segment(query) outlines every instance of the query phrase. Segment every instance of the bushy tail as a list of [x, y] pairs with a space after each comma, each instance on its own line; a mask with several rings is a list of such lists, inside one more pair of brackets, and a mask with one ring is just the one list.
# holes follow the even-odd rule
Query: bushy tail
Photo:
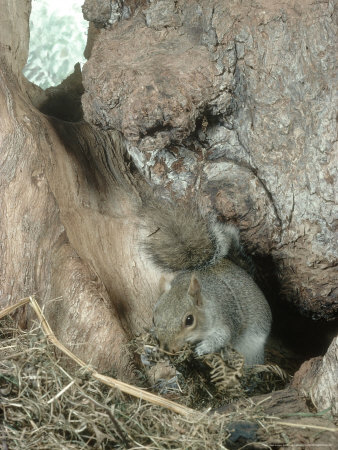
[[174, 205], [168, 202], [151, 201], [141, 210], [150, 233], [143, 244], [146, 252], [156, 265], [165, 270], [174, 271], [188, 271], [197, 270], [215, 263], [221, 259], [226, 257], [230, 258], [241, 250], [238, 231], [234, 226], [222, 224], [211, 215], [204, 217], [198, 207], [179, 205]]

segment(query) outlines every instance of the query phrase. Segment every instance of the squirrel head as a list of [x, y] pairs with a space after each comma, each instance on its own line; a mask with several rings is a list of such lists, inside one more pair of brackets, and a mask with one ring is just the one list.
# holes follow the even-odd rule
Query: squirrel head
[[175, 352], [181, 349], [187, 342], [194, 343], [201, 340], [203, 336], [203, 324], [204, 320], [203, 301], [200, 282], [195, 275], [182, 274], [176, 277], [171, 284], [162, 277], [160, 284], [161, 295], [155, 306], [154, 313], [154, 330], [161, 348], [167, 351]]

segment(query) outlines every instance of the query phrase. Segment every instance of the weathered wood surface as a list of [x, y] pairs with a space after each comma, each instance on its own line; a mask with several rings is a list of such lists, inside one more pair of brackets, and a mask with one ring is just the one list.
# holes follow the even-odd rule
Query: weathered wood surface
[[[134, 361], [125, 345], [131, 337], [150, 324], [160, 275], [143, 256], [138, 245], [143, 232], [134, 209], [142, 183], [138, 171], [153, 185], [184, 195], [198, 191], [203, 201], [240, 227], [248, 249], [263, 256], [271, 255], [286, 297], [301, 310], [315, 317], [332, 318], [336, 312], [335, 255], [333, 225], [335, 169], [334, 165], [333, 64], [334, 6], [329, 2], [287, 2], [280, 6], [261, 1], [252, 6], [242, 2], [190, 1], [127, 2], [120, 12], [117, 6], [110, 25], [93, 33], [94, 48], [84, 73], [85, 94], [82, 102], [88, 123], [68, 123], [46, 117], [33, 107], [30, 98], [42, 93], [28, 85], [20, 75], [27, 56], [29, 2], [0, 0], [0, 52], [0, 307], [35, 293], [57, 337], [83, 359], [103, 370], [115, 369], [123, 376], [130, 376]], [[95, 17], [95, 2], [86, 0], [92, 22], [103, 25], [108, 17]], [[29, 318], [25, 312], [20, 319], [24, 325]]]
[[334, 415], [338, 416], [338, 337], [335, 337], [326, 353], [323, 357], [317, 357], [305, 362], [295, 374], [293, 384], [304, 397], [309, 399], [319, 411], [329, 409]]
[[[332, 319], [337, 313], [336, 261], [337, 241], [334, 233], [335, 191], [337, 187], [337, 153], [334, 91], [335, 87], [335, 56], [336, 12], [333, 2], [289, 0], [280, 4], [262, 0], [254, 2], [206, 0], [180, 1], [161, 0], [142, 5], [132, 16], [121, 7], [96, 37], [91, 56], [84, 68], [84, 87], [83, 106], [86, 119], [102, 129], [119, 129], [126, 138], [130, 155], [152, 185], [165, 187], [184, 197], [194, 190], [224, 217], [239, 225], [243, 238], [252, 252], [273, 257], [270, 267], [278, 273], [282, 294], [303, 312], [315, 318]], [[95, 1], [86, 0], [87, 9], [91, 3], [90, 19], [98, 24], [105, 22], [105, 16]]]
[[[158, 275], [140, 253], [138, 244], [141, 233], [134, 209], [134, 201], [120, 188], [124, 183], [131, 191], [136, 181], [128, 168], [130, 162], [123, 149], [119, 132], [101, 132], [84, 123], [71, 124], [44, 116], [33, 107], [24, 89], [25, 83], [16, 75], [23, 59], [13, 62], [17, 69], [8, 64], [11, 54], [2, 54], [0, 69], [0, 263], [0, 308], [34, 293], [44, 309], [50, 324], [60, 340], [84, 360], [102, 370], [116, 369], [120, 376], [127, 377], [132, 374], [133, 358], [126, 345], [130, 338], [151, 324], [152, 306], [157, 294]], [[29, 310], [19, 315], [20, 324], [24, 326], [29, 318]]]
[[[138, 244], [141, 233], [134, 209], [134, 201], [120, 188], [123, 184], [131, 191], [136, 182], [129, 168], [130, 162], [123, 149], [122, 140], [118, 132], [101, 132], [84, 123], [72, 124], [49, 118], [38, 112], [32, 105], [30, 99], [39, 105], [47, 98], [40, 90], [26, 82], [21, 74], [28, 52], [28, 25], [30, 2], [8, 2], [1, 0], [0, 55], [0, 237], [0, 308], [13, 303], [26, 296], [35, 294], [44, 309], [51, 326], [60, 340], [84, 360], [102, 370], [114, 369], [121, 376], [126, 378], [133, 373], [133, 357], [126, 346], [129, 339], [151, 323], [152, 305], [157, 296], [158, 275], [140, 253]], [[20, 324], [24, 326], [30, 318], [29, 309], [19, 313]]]

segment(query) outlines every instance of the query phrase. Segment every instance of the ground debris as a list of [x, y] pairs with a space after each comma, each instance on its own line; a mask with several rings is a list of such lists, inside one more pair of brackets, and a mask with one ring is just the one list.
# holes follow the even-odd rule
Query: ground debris
[[[334, 437], [333, 426], [322, 414], [319, 427], [312, 429], [314, 417], [300, 417], [310, 422], [310, 429], [297, 428], [298, 417], [271, 417], [271, 410], [267, 415], [262, 406], [270, 401], [241, 397], [241, 403], [231, 402], [227, 411], [210, 411], [210, 407], [205, 410], [203, 402], [196, 410], [196, 416], [184, 417], [163, 408], [133, 398], [107, 386], [92, 377], [89, 370], [76, 368], [48, 341], [38, 325], [30, 331], [21, 331], [13, 320], [7, 317], [0, 322], [0, 448], [26, 450], [89, 449], [140, 449], [205, 449], [237, 449], [249, 441], [261, 445], [273, 438], [275, 442], [307, 442], [316, 443], [326, 435], [327, 442]], [[184, 354], [178, 357], [184, 377]], [[169, 394], [179, 397], [177, 392]], [[203, 363], [209, 371], [208, 365]]]
[[161, 350], [151, 333], [144, 333], [131, 342], [132, 351], [140, 356], [143, 370], [142, 377], [147, 380], [150, 387], [156, 392], [169, 397], [190, 407], [198, 408], [205, 407], [216, 408], [240, 398], [261, 394], [284, 388], [289, 383], [291, 376], [276, 364], [259, 365], [248, 367], [244, 366], [244, 358], [232, 348], [228, 347], [224, 349], [219, 353], [196, 356], [192, 347], [187, 345], [180, 351], [174, 354]]

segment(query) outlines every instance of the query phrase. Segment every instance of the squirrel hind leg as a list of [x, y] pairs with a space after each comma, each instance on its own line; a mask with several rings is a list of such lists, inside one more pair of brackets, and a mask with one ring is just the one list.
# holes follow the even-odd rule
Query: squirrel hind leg
[[259, 364], [264, 364], [264, 348], [267, 337], [267, 335], [263, 334], [258, 334], [246, 333], [241, 339], [235, 346], [235, 349], [244, 356], [246, 366], [254, 365]]

